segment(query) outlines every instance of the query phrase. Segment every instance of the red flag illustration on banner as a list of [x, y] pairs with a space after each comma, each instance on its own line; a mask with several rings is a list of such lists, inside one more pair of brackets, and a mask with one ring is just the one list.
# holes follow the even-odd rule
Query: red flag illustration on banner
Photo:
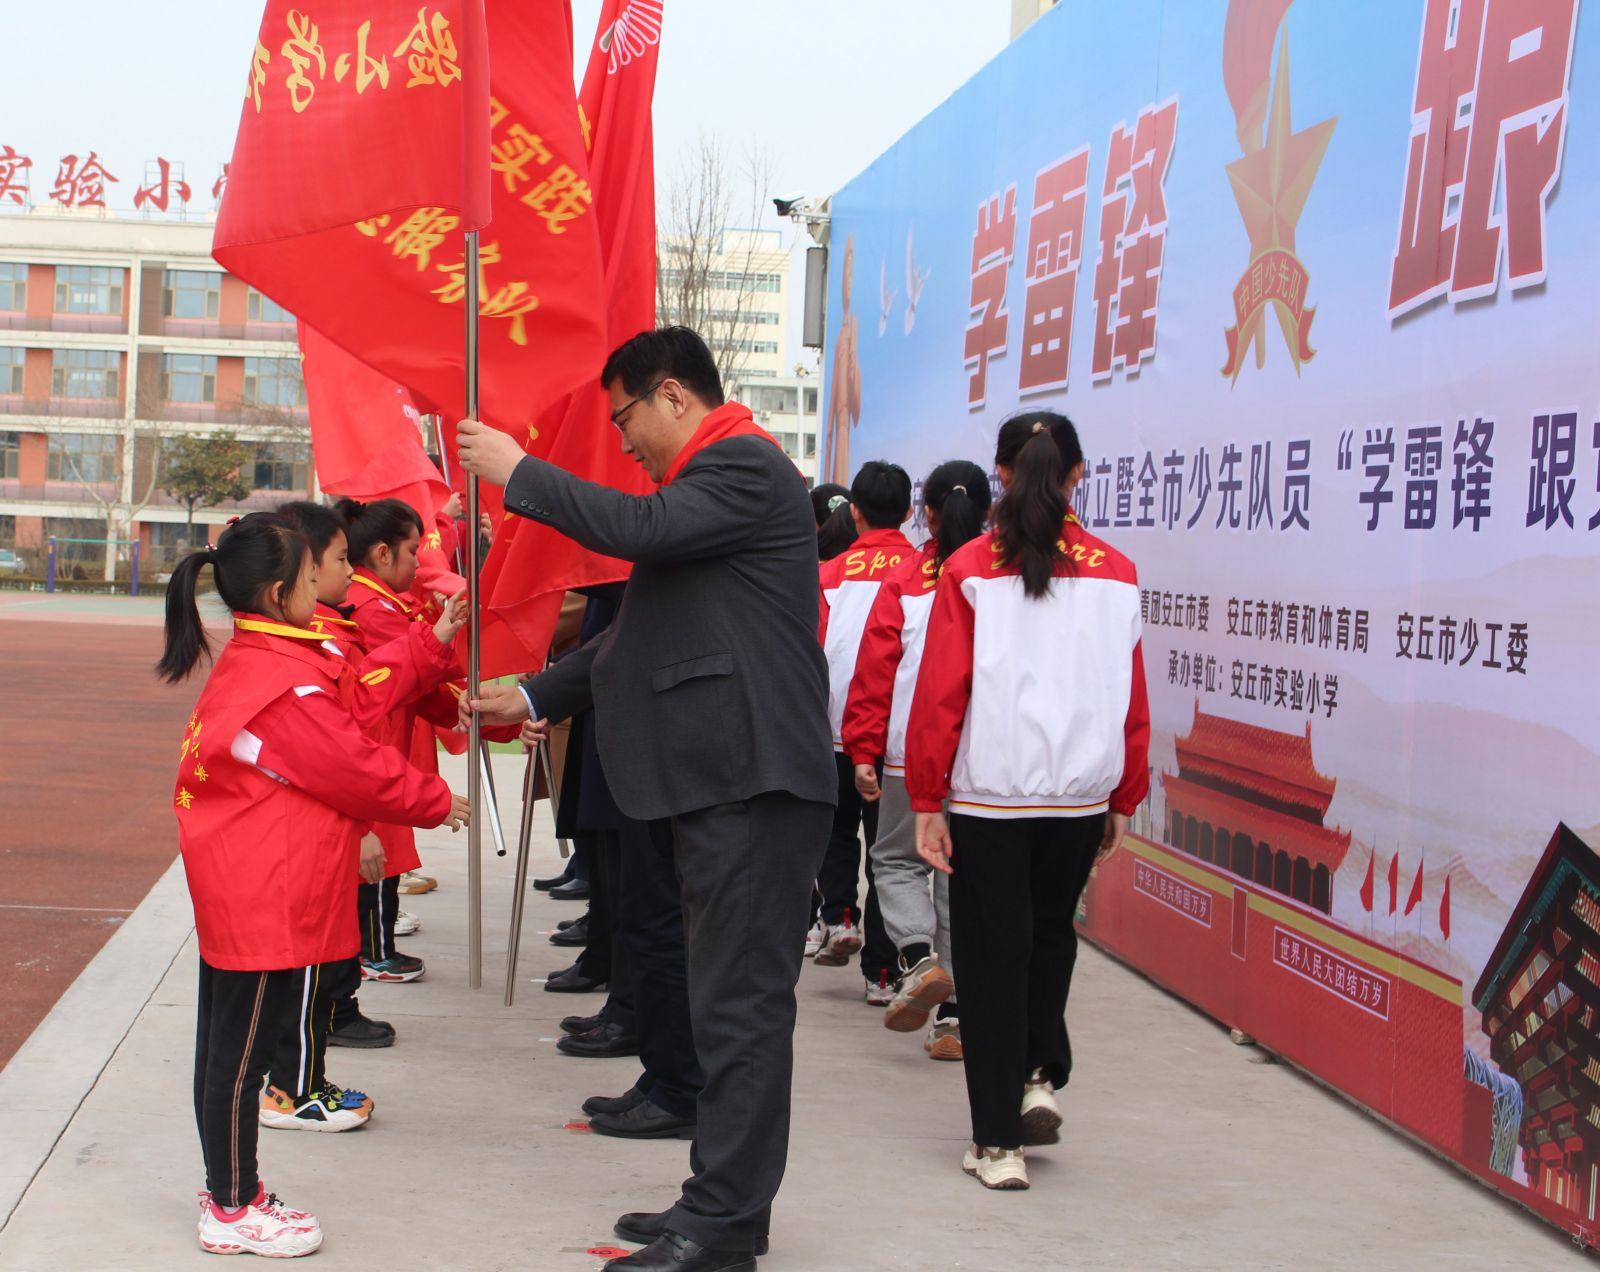
[[1388, 912], [1391, 916], [1396, 913], [1397, 903], [1398, 877], [1398, 852], [1392, 856], [1387, 876], [1388, 886]]
[[[244, 105], [214, 239], [215, 258], [339, 345], [413, 391], [420, 404], [460, 416], [464, 402], [463, 304], [466, 293], [464, 231], [482, 228], [479, 272], [481, 414], [489, 421], [520, 434], [542, 408], [579, 383], [605, 342], [594, 300], [599, 288], [599, 251], [571, 77], [566, 0], [496, 0], [486, 18], [484, 0], [447, 0], [419, 5], [389, 0], [321, 0], [313, 12], [286, 0], [269, 0], [249, 68]], [[497, 64], [516, 72], [491, 96], [487, 42], [492, 29]], [[494, 202], [491, 218], [491, 184], [514, 197]]]
[[[578, 116], [590, 151], [588, 161], [604, 271], [607, 348], [655, 325], [656, 261], [652, 108], [663, 8], [662, 0], [606, 0], [579, 96]], [[626, 578], [628, 564], [587, 551], [545, 525], [510, 517], [499, 524], [482, 580], [486, 609], [481, 639], [481, 660], [486, 676], [526, 670], [543, 662], [565, 590]], [[548, 412], [528, 446], [530, 452], [586, 479], [632, 493], [646, 493], [654, 487], [642, 470], [622, 453], [598, 377], [603, 356], [585, 366], [586, 380], [565, 402]]]
[[1374, 891], [1375, 849], [1369, 854], [1369, 865], [1360, 892], [1360, 899], [1364, 910], [1369, 913], [1373, 910]]
[[1442, 935], [1448, 940], [1450, 933], [1451, 876], [1447, 874], [1445, 879], [1440, 903], [1439, 920]]
[[1425, 866], [1424, 860], [1419, 865], [1404, 908], [1404, 915], [1409, 916], [1421, 901]]

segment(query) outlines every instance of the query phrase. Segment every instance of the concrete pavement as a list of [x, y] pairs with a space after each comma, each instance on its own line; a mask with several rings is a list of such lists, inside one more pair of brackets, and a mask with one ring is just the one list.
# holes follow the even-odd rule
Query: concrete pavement
[[[857, 1272], [862, 1269], [1488, 1269], [1580, 1266], [1571, 1242], [1285, 1066], [1229, 1042], [1226, 1031], [1096, 951], [1083, 953], [1071, 1014], [1077, 1072], [1066, 1094], [1063, 1144], [1030, 1153], [1031, 1192], [987, 1193], [958, 1169], [967, 1124], [960, 1066], [928, 1061], [915, 1037], [891, 1034], [862, 1002], [856, 970], [806, 967], [801, 982], [793, 1140], [763, 1272]], [[263, 1177], [291, 1203], [317, 1212], [328, 1237], [313, 1266], [322, 1269], [594, 1269], [619, 1211], [668, 1206], [687, 1167], [686, 1143], [625, 1143], [569, 1129], [584, 1095], [623, 1091], [637, 1074], [633, 1060], [570, 1060], [553, 1051], [558, 1018], [601, 999], [549, 994], [533, 980], [569, 961], [541, 936], [578, 907], [530, 894], [516, 1007], [501, 1006], [512, 862], [485, 853], [485, 989], [466, 989], [464, 836], [425, 835], [426, 868], [441, 879], [438, 892], [404, 901], [425, 924], [404, 946], [430, 963], [423, 982], [364, 989], [365, 1010], [396, 1025], [401, 1041], [389, 1051], [332, 1051], [331, 1077], [373, 1094], [379, 1111], [368, 1128], [339, 1136], [262, 1131]], [[0, 1269], [173, 1269], [211, 1265], [194, 1243], [194, 1196], [202, 1181], [190, 1097], [196, 956], [178, 872], [163, 880], [0, 1077], [0, 1234]], [[534, 873], [553, 872], [559, 859], [540, 809]], [[518, 790], [517, 757], [496, 756], [499, 790]]]

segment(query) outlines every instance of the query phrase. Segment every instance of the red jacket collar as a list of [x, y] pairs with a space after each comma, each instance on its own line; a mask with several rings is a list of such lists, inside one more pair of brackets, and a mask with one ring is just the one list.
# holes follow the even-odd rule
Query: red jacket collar
[[699, 452], [716, 443], [736, 436], [759, 436], [778, 447], [776, 439], [754, 422], [751, 411], [741, 403], [730, 401], [710, 412], [671, 463], [661, 481], [662, 486], [671, 483]]
[[[414, 605], [399, 597], [385, 584], [363, 568], [359, 568], [353, 573], [352, 586], [359, 584], [367, 591], [390, 602], [404, 615], [409, 616], [414, 612]], [[358, 607], [367, 598], [361, 593], [356, 593]]]

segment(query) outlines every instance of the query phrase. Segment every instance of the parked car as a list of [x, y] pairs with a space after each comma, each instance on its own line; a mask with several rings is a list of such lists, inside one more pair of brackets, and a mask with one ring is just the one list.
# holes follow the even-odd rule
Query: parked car
[[0, 549], [0, 573], [22, 574], [26, 572], [26, 565], [14, 550], [6, 549]]

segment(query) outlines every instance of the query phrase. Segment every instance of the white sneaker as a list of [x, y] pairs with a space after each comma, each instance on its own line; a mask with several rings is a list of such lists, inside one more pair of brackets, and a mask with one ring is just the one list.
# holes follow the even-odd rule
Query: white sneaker
[[963, 1171], [976, 1178], [987, 1188], [999, 1190], [1024, 1190], [1030, 1187], [1022, 1149], [982, 1148], [973, 1143], [963, 1156]]
[[888, 980], [887, 973], [880, 973], [879, 980], [866, 982], [865, 1001], [869, 1006], [886, 1007], [896, 998], [896, 984]]
[[813, 925], [806, 935], [804, 958], [814, 958], [822, 948], [827, 938], [827, 927], [819, 918]]
[[944, 1061], [961, 1061], [963, 1057], [963, 1048], [958, 1019], [945, 1019], [935, 1021], [923, 1043], [924, 1049], [932, 1059]]
[[[229, 1255], [247, 1253], [272, 1258], [294, 1258], [314, 1254], [322, 1246], [323, 1234], [315, 1218], [302, 1212], [287, 1210], [272, 1194], [265, 1194], [247, 1206], [230, 1221], [223, 1218], [215, 1205], [208, 1200], [202, 1213], [198, 1227], [198, 1243], [208, 1253]], [[305, 1215], [302, 1219], [290, 1219], [290, 1213]]]
[[898, 991], [888, 1006], [884, 1022], [887, 1028], [899, 1032], [915, 1032], [922, 1028], [932, 1011], [947, 1000], [954, 991], [953, 980], [934, 955], [929, 955], [918, 962], [901, 980]]
[[1058, 1143], [1063, 1119], [1050, 1082], [1040, 1070], [1035, 1069], [1025, 1085], [1021, 1107], [1024, 1143], [1028, 1145], [1044, 1145]]
[[403, 910], [396, 910], [395, 936], [410, 936], [420, 930], [421, 925], [419, 917]]
[[861, 949], [864, 942], [859, 928], [852, 923], [847, 915], [843, 923], [828, 927], [825, 941], [815, 957], [815, 964], [823, 966], [846, 966], [853, 955]]
[[259, 1124], [267, 1128], [324, 1132], [342, 1132], [362, 1126], [370, 1119], [370, 1100], [364, 1106], [346, 1107], [341, 1094], [314, 1092], [299, 1102], [279, 1088], [269, 1086], [261, 1095], [258, 1116]]

